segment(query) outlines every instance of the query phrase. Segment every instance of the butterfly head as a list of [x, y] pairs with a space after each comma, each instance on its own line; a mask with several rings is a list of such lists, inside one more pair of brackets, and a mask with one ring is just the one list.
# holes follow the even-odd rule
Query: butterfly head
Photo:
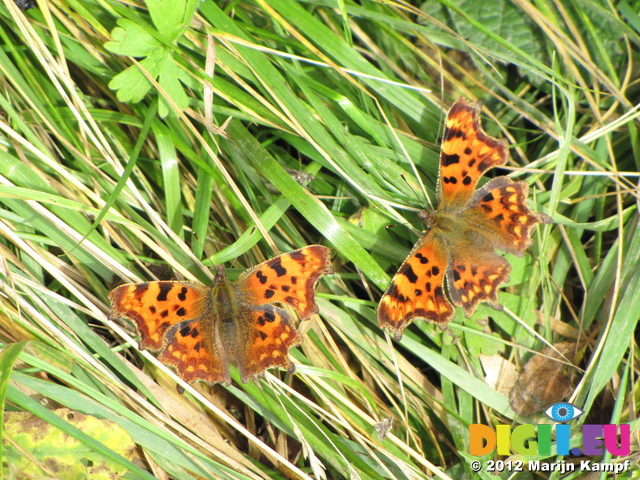
[[427, 211], [421, 210], [418, 215], [420, 219], [424, 222], [426, 227], [430, 230], [433, 226], [437, 216], [436, 212]]
[[216, 265], [216, 274], [214, 278], [214, 285], [218, 284], [218, 283], [226, 281], [227, 277], [226, 275], [224, 266], [220, 265]]

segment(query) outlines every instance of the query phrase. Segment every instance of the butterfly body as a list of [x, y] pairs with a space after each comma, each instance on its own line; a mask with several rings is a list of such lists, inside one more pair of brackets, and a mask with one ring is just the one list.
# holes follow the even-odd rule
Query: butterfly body
[[214, 383], [231, 383], [229, 364], [237, 364], [243, 383], [253, 377], [261, 377], [267, 368], [282, 367], [293, 373], [294, 367], [288, 356], [289, 349], [300, 344], [303, 338], [292, 325], [291, 316], [288, 311], [274, 304], [288, 305], [297, 311], [302, 320], [317, 312], [314, 289], [321, 276], [332, 272], [329, 248], [313, 245], [271, 259], [245, 272], [234, 282], [229, 281], [222, 267], [218, 267], [213, 284], [210, 288], [195, 282], [165, 281], [123, 285], [113, 290], [110, 295], [112, 307], [109, 317], [113, 319], [124, 317], [134, 321], [140, 335], [140, 348], [159, 352], [159, 360], [174, 367], [183, 380], [189, 383], [198, 380]]
[[[508, 146], [505, 140], [498, 140], [487, 135], [482, 129], [479, 118], [480, 102], [470, 102], [462, 97], [452, 106], [447, 117], [440, 159], [440, 173], [437, 192], [438, 210], [431, 212], [422, 211], [419, 215], [429, 231], [419, 240], [392, 280], [378, 307], [379, 326], [390, 330], [399, 341], [406, 326], [419, 317], [444, 326], [454, 317], [454, 305], [462, 306], [467, 317], [472, 315], [480, 302], [486, 302], [497, 310], [503, 309], [497, 298], [498, 286], [509, 280], [510, 264], [495, 249], [521, 256], [531, 243], [530, 231], [538, 222], [550, 223], [548, 216], [532, 211], [527, 205], [528, 185], [525, 181], [515, 182], [506, 177], [495, 177], [476, 190], [477, 181], [488, 169], [505, 164], [508, 158]], [[445, 278], [450, 301], [446, 296], [444, 288]]]

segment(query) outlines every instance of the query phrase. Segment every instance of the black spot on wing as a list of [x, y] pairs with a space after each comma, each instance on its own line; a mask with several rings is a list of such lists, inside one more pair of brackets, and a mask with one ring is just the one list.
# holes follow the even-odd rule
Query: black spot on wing
[[441, 162], [442, 166], [445, 167], [455, 164], [459, 163], [460, 159], [459, 155], [455, 154], [447, 154], [443, 152]]
[[413, 284], [417, 282], [418, 278], [414, 271], [409, 263], [406, 263], [399, 271], [398, 273], [404, 275], [409, 281], [409, 282]]
[[187, 287], [182, 287], [180, 292], [178, 295], [178, 299], [182, 301], [185, 301], [187, 297], [186, 295], [188, 290]]
[[299, 250], [289, 253], [288, 255], [290, 258], [299, 263], [306, 259], [306, 255], [301, 251]]
[[149, 283], [143, 283], [135, 286], [135, 288], [133, 294], [137, 299], [140, 299], [148, 289], [149, 287]]
[[273, 269], [277, 276], [278, 277], [282, 277], [280, 276], [286, 275], [287, 271], [282, 265], [281, 258], [277, 258], [273, 260], [267, 265], [272, 269]]
[[159, 290], [160, 290], [157, 296], [156, 300], [160, 302], [166, 301], [167, 299], [168, 292], [172, 290], [173, 286], [171, 283], [159, 283]]
[[445, 133], [444, 138], [448, 139], [455, 138], [463, 138], [464, 136], [464, 131], [460, 129], [454, 128], [449, 128]]
[[429, 259], [422, 254], [418, 252], [415, 256], [420, 262], [421, 264], [425, 264], [429, 263]]
[[265, 321], [271, 322], [275, 321], [275, 315], [273, 312], [269, 311], [265, 311], [263, 316], [264, 316]]
[[284, 300], [284, 302], [294, 307], [298, 307], [299, 303], [299, 300], [296, 298], [292, 296], [287, 296]]
[[396, 283], [392, 283], [390, 287], [388, 292], [388, 296], [392, 298], [394, 302], [402, 303], [406, 303], [408, 300], [405, 296], [398, 291]]

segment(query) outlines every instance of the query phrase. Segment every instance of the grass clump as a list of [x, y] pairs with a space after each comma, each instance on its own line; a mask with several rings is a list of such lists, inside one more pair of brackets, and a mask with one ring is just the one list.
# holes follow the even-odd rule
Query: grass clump
[[[537, 423], [545, 417], [520, 418], [509, 408], [508, 391], [484, 378], [490, 372], [507, 381], [478, 355], [512, 369], [549, 344], [570, 340], [580, 346], [572, 400], [592, 423], [636, 423], [637, 400], [635, 331], [640, 312], [640, 246], [637, 225], [638, 138], [637, 18], [628, 4], [525, 2], [508, 3], [444, 2], [419, 6], [398, 2], [255, 2], [43, 2], [25, 13], [8, 1], [0, 7], [1, 42], [0, 199], [2, 394], [5, 412], [31, 412], [128, 469], [128, 475], [145, 478], [478, 478], [468, 464], [468, 424]], [[485, 100], [483, 124], [488, 134], [509, 139], [511, 160], [504, 174], [530, 182], [532, 207], [553, 216], [555, 224], [536, 229], [534, 245], [524, 259], [511, 258], [511, 282], [500, 294], [504, 313], [481, 307], [471, 321], [458, 316], [450, 326], [458, 341], [422, 321], [410, 327], [399, 345], [377, 327], [375, 305], [422, 228], [415, 213], [434, 198], [444, 108], [460, 95]], [[197, 385], [178, 396], [173, 374], [148, 353], [136, 351], [133, 325], [106, 321], [109, 289], [123, 282], [173, 277], [211, 283], [213, 266], [225, 263], [231, 276], [277, 254], [316, 242], [333, 248], [335, 273], [317, 287], [321, 314], [299, 326], [305, 342], [292, 353], [298, 373], [268, 372], [264, 380], [229, 387]], [[114, 421], [130, 435], [137, 446], [133, 460], [108, 449], [52, 413], [59, 407]], [[379, 438], [375, 425], [394, 418], [389, 434]], [[17, 466], [2, 455], [5, 472]], [[517, 478], [540, 478], [531, 472]]]

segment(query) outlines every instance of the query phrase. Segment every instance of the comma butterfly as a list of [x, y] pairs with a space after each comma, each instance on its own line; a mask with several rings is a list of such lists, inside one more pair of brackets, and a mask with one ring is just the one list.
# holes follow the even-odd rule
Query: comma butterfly
[[[475, 191], [479, 178], [491, 168], [506, 164], [508, 157], [508, 142], [488, 136], [483, 130], [480, 123], [481, 102], [471, 102], [461, 96], [451, 108], [447, 116], [441, 151], [439, 180], [437, 192], [438, 208], [435, 212], [421, 211], [419, 215], [429, 230], [417, 243], [390, 283], [378, 306], [379, 325], [393, 333], [396, 340], [401, 338], [404, 330], [415, 318], [422, 318], [444, 327], [454, 316], [454, 305], [462, 306], [467, 317], [472, 316], [479, 302], [487, 302], [497, 310], [503, 309], [497, 298], [499, 284], [508, 281], [511, 267], [507, 260], [495, 252], [495, 248], [521, 257], [532, 241], [530, 237], [531, 230], [538, 222], [550, 223], [551, 219], [546, 215], [532, 211], [527, 205], [528, 185], [525, 181], [514, 182], [505, 176], [496, 177]], [[445, 275], [447, 279], [447, 290], [451, 301], [445, 296], [444, 283]]]
[[195, 282], [163, 281], [121, 285], [110, 293], [111, 306], [110, 319], [127, 318], [135, 323], [141, 338], [139, 348], [160, 352], [158, 359], [165, 364], [175, 367], [179, 376], [188, 383], [199, 380], [230, 385], [229, 362], [237, 363], [243, 383], [255, 376], [261, 377], [267, 368], [284, 366], [291, 374], [295, 368], [289, 357], [289, 349], [302, 343], [302, 337], [292, 325], [290, 313], [272, 303], [285, 304], [295, 309], [303, 320], [319, 311], [315, 301], [315, 286], [323, 275], [333, 273], [330, 258], [330, 249], [324, 246], [312, 245], [273, 258], [246, 271], [233, 283], [228, 280], [220, 265], [211, 288]]

